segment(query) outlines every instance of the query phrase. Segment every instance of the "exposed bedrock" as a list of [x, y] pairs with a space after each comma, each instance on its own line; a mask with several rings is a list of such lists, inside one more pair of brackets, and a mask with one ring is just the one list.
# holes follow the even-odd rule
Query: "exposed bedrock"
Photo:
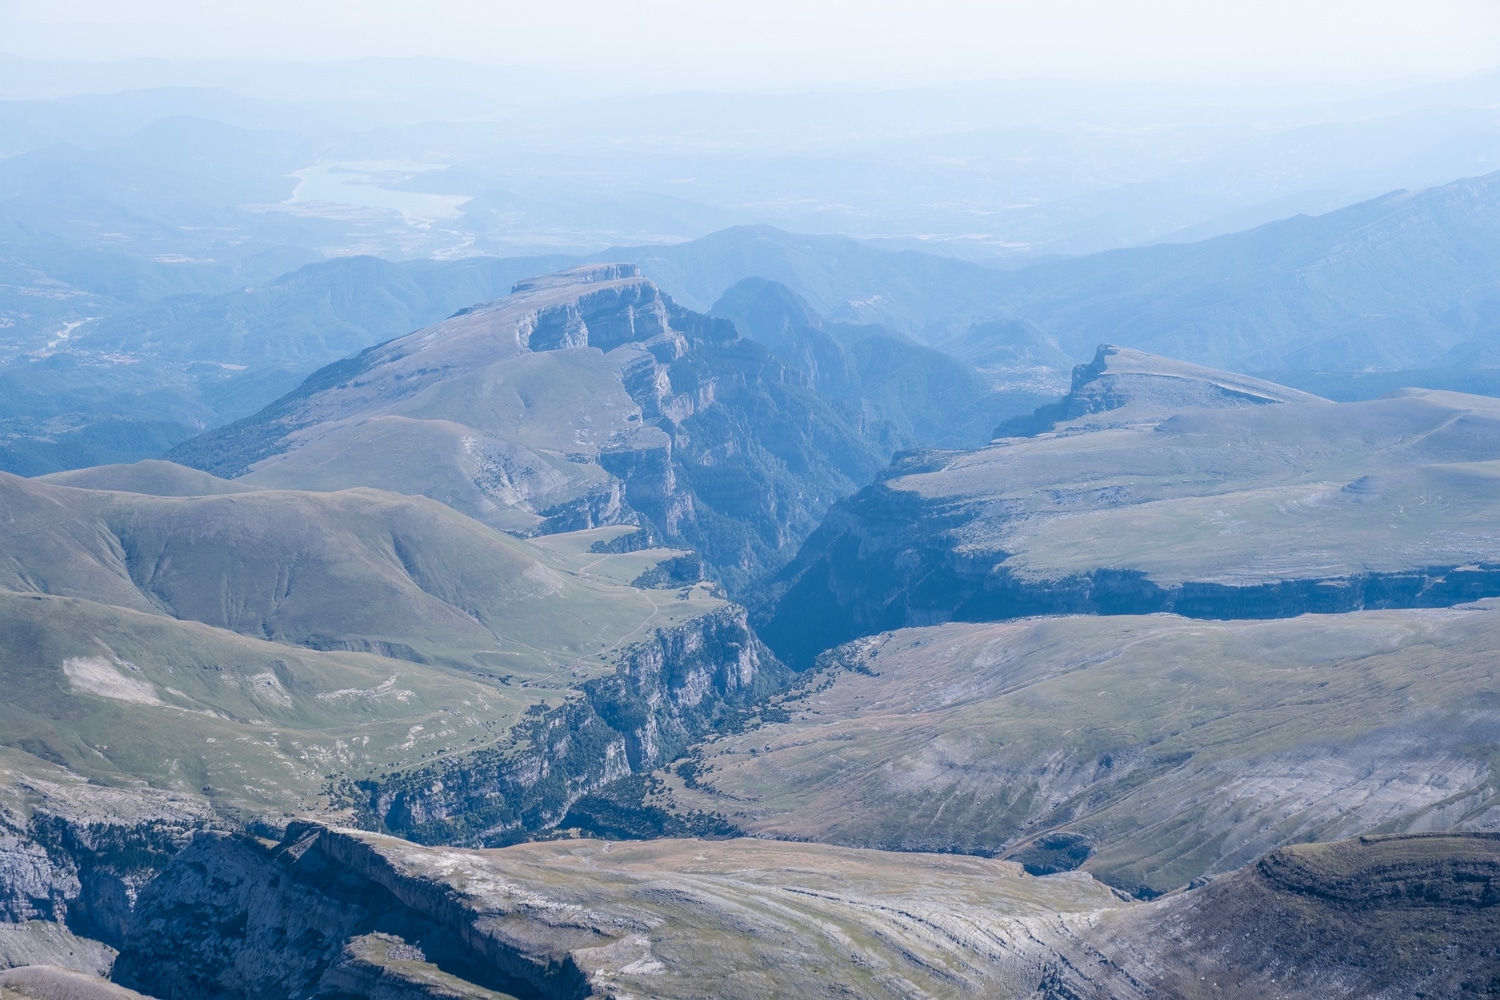
[[1104, 346], [1092, 364], [1078, 367], [1070, 396], [983, 449], [899, 455], [879, 481], [836, 505], [766, 591], [756, 614], [763, 638], [788, 662], [802, 669], [823, 649], [876, 631], [954, 621], [992, 621], [1047, 614], [1176, 614], [1203, 619], [1266, 618], [1370, 609], [1451, 605], [1500, 594], [1500, 408], [1491, 398], [1412, 390], [1369, 402], [1337, 404], [1255, 379]]
[[1277, 997], [1293, 1000], [1332, 998], [1460, 997], [1496, 995], [1500, 983], [1500, 836], [1480, 834], [1366, 837], [1323, 845], [1299, 845], [1279, 850], [1244, 869], [1142, 908], [1106, 914], [1059, 949], [1059, 959], [1038, 991], [1041, 1000], [1119, 1000]]
[[0, 924], [13, 926], [36, 920], [64, 924], [73, 932], [114, 946], [119, 944], [141, 887], [151, 880], [208, 820], [202, 811], [189, 808], [151, 808], [162, 805], [146, 796], [134, 809], [106, 814], [86, 791], [79, 802], [51, 801], [28, 817], [0, 815]]
[[976, 513], [970, 505], [933, 503], [915, 493], [875, 485], [834, 509], [785, 576], [786, 587], [759, 624], [759, 633], [781, 658], [798, 669], [809, 667], [819, 652], [854, 638], [900, 628], [955, 622], [1001, 621], [1036, 615], [1173, 613], [1200, 619], [1262, 619], [1392, 608], [1444, 607], [1500, 595], [1500, 561], [1472, 561], [1299, 578], [1227, 582], [1212, 580], [1155, 581], [1141, 569], [1097, 567], [1047, 577], [1006, 566], [1011, 552], [963, 549], [957, 541]]
[[[471, 919], [443, 883], [402, 879], [355, 838], [314, 827], [293, 826], [280, 845], [271, 846], [244, 836], [202, 834], [144, 894], [111, 976], [118, 983], [166, 1000], [208, 997], [341, 997], [365, 995], [359, 988], [384, 981], [384, 994], [395, 997], [445, 996], [574, 997], [587, 995], [576, 968], [497, 946], [495, 939], [476, 934]], [[423, 989], [447, 981], [458, 989]]]
[[615, 674], [584, 683], [579, 696], [551, 709], [536, 709], [506, 744], [362, 788], [370, 819], [384, 828], [425, 843], [501, 844], [523, 839], [525, 832], [556, 826], [577, 799], [621, 777], [648, 771], [678, 756], [689, 745], [785, 682], [787, 670], [751, 632], [744, 609], [729, 607], [657, 634], [625, 651]]

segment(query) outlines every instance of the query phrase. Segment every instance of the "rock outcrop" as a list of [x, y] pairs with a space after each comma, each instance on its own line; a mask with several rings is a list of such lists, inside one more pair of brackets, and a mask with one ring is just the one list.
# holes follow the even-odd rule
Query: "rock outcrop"
[[769, 589], [756, 618], [762, 635], [785, 661], [804, 668], [822, 650], [862, 634], [945, 621], [989, 621], [1043, 614], [1137, 614], [1167, 611], [1204, 618], [1258, 618], [1370, 608], [1444, 606], [1500, 593], [1500, 408], [1493, 399], [1415, 391], [1367, 403], [1335, 404], [1251, 379], [1108, 348], [1081, 370], [1073, 393], [1027, 437], [1006, 437], [976, 451], [916, 453], [898, 458], [878, 482], [837, 505]]
[[1490, 996], [1500, 991], [1500, 834], [1463, 836], [1366, 837], [1324, 845], [1300, 845], [1279, 850], [1247, 868], [1149, 906], [1103, 916], [1066, 945], [1038, 991], [1042, 1000], [1081, 1000], [1101, 996], [1130, 1000], [1165, 997], [1195, 1000], [1275, 996], [1292, 1000], [1339, 998], [1449, 997]]
[[655, 539], [699, 551], [713, 574], [734, 591], [787, 559], [831, 503], [869, 482], [891, 453], [891, 444], [865, 428], [861, 413], [819, 393], [806, 374], [736, 332], [733, 323], [680, 308], [630, 264], [590, 265], [517, 283], [510, 297], [467, 309], [440, 323], [328, 366], [260, 413], [187, 442], [172, 452], [173, 459], [249, 486], [322, 489], [369, 486], [432, 497], [495, 527], [523, 535], [632, 523], [649, 529]]
[[578, 696], [555, 708], [534, 710], [505, 744], [359, 787], [360, 808], [380, 827], [426, 843], [507, 844], [558, 824], [579, 798], [628, 775], [648, 772], [678, 756], [689, 743], [721, 729], [786, 681], [787, 671], [750, 630], [744, 609], [728, 608], [658, 633], [626, 650], [614, 674], [583, 683]]
[[298, 825], [278, 844], [205, 834], [148, 890], [116, 965], [114, 980], [168, 1000], [191, 997], [350, 997], [506, 996], [526, 1000], [580, 1000], [584, 997], [878, 997], [892, 994], [1017, 996], [1027, 994], [1044, 972], [1047, 954], [1035, 946], [1073, 916], [1119, 906], [1118, 897], [1086, 877], [1031, 878], [1009, 863], [975, 858], [895, 854], [749, 840], [671, 840], [624, 844], [575, 839], [482, 852], [431, 848], [355, 831]]

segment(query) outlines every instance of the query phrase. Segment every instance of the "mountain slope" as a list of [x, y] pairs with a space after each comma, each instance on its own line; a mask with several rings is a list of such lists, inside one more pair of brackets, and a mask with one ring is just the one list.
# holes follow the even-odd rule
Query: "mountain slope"
[[[988, 442], [996, 422], [1028, 411], [1045, 401], [1045, 385], [995, 387], [987, 377], [946, 355], [879, 326], [827, 322], [784, 284], [751, 277], [731, 287], [714, 305], [710, 314], [730, 319], [744, 335], [770, 348], [777, 357], [802, 372], [820, 393], [853, 409], [865, 436], [880, 442], [888, 453], [915, 447], [966, 447]], [[1066, 362], [1056, 351], [1046, 360]]]
[[1500, 267], [1496, 236], [1500, 229], [1500, 174], [1489, 174], [1419, 191], [1400, 191], [1321, 215], [1302, 215], [1200, 242], [1161, 244], [1067, 258], [1053, 258], [1005, 271], [913, 252], [887, 253], [851, 240], [795, 235], [764, 227], [738, 227], [678, 246], [611, 252], [618, 259], [631, 259], [684, 301], [704, 308], [741, 279], [756, 277], [783, 283], [831, 320], [884, 324], [983, 369], [1011, 366], [1018, 351], [1050, 338], [1070, 357], [1086, 357], [1097, 343], [1106, 342], [1236, 371], [1434, 369], [1497, 365], [1493, 338], [1500, 324], [1500, 299], [1494, 290]]
[[830, 503], [868, 481], [886, 457], [850, 418], [762, 346], [739, 337], [731, 324], [680, 309], [629, 265], [597, 265], [520, 283], [510, 298], [465, 310], [444, 322], [330, 366], [259, 414], [186, 443], [171, 454], [177, 461], [259, 486], [332, 489], [361, 485], [430, 496], [497, 527], [530, 533], [612, 523], [643, 523], [659, 538], [696, 548], [727, 584], [739, 586], [789, 556]]
[[[0, 877], [0, 916], [67, 921], [106, 941], [116, 941], [139, 888], [196, 831], [307, 815], [411, 824], [417, 789], [427, 799], [427, 829], [439, 826], [446, 807], [425, 775], [437, 768], [450, 777], [446, 792], [495, 840], [517, 841], [556, 823], [576, 800], [638, 769], [651, 769], [782, 681], [785, 671], [749, 631], [744, 613], [690, 582], [654, 592], [631, 581], [674, 578], [658, 565], [685, 555], [677, 550], [608, 551], [629, 529], [609, 528], [522, 542], [433, 501], [364, 489], [325, 493], [255, 490], [180, 496], [150, 495], [204, 485], [204, 474], [156, 462], [144, 470], [99, 470], [98, 480], [137, 487], [137, 493], [80, 488], [0, 476], [0, 669], [8, 692], [0, 717], [0, 871], [25, 875]], [[376, 800], [384, 788], [407, 789], [399, 818]]]
[[788, 662], [805, 666], [821, 650], [861, 634], [950, 620], [986, 621], [1036, 614], [1175, 612], [1209, 618], [1270, 617], [1371, 607], [1440, 606], [1496, 593], [1500, 583], [1500, 511], [1496, 460], [1500, 460], [1500, 410], [1491, 398], [1418, 391], [1377, 401], [1335, 404], [1258, 381], [1104, 348], [1063, 403], [1041, 410], [1029, 428], [1054, 427], [1032, 437], [1007, 437], [976, 451], [911, 456], [897, 463], [878, 482], [836, 506], [771, 587], [761, 632]]
[[204, 496], [248, 492], [256, 487], [214, 477], [204, 472], [161, 460], [144, 460], [136, 463], [95, 466], [34, 477], [38, 482], [96, 490], [144, 494], [154, 496]]
[[1079, 867], [1132, 894], [1150, 895], [1181, 887], [1201, 875], [1232, 870], [1279, 846], [1378, 831], [1500, 830], [1493, 736], [1500, 728], [1500, 674], [1490, 652], [1500, 640], [1500, 607], [1493, 600], [1455, 610], [1381, 611], [1263, 621], [1204, 622], [1163, 615], [1041, 618], [1002, 624], [952, 624], [890, 632], [838, 648], [792, 690], [762, 710], [760, 727], [708, 741], [668, 779], [673, 809], [715, 809], [728, 822], [754, 835], [888, 849], [969, 851], [1013, 858], [1040, 872]]
[[253, 637], [315, 648], [365, 650], [415, 661], [460, 663], [483, 671], [501, 663], [565, 672], [568, 660], [594, 655], [648, 621], [679, 622], [685, 613], [717, 606], [712, 600], [688, 601], [659, 615], [646, 592], [566, 572], [548, 552], [483, 526], [433, 501], [362, 490], [323, 494], [265, 490], [217, 496], [163, 497], [61, 487], [0, 474], [7, 520], [0, 532], [0, 589], [77, 598], [210, 625]]
[[[1397, 192], [1317, 217], [1299, 216], [1199, 243], [1158, 245], [1043, 263], [1006, 276], [1009, 286], [992, 300], [994, 311], [1034, 323], [1077, 357], [1097, 343], [1110, 342], [1203, 364], [1243, 371], [1395, 369], [1496, 366], [1495, 335], [1500, 329], [1500, 252], [1500, 173], [1415, 192]], [[934, 344], [981, 367], [997, 354], [970, 331], [934, 338]]]

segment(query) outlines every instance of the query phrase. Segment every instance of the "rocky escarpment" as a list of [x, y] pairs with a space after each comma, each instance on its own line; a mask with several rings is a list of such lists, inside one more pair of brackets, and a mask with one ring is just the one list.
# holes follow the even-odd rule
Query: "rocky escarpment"
[[171, 452], [174, 460], [252, 485], [319, 490], [366, 486], [428, 496], [498, 528], [520, 534], [548, 533], [617, 524], [641, 524], [658, 540], [699, 551], [712, 574], [733, 592], [787, 559], [832, 503], [870, 481], [889, 456], [892, 445], [847, 402], [824, 397], [804, 373], [738, 333], [732, 322], [682, 309], [629, 264], [585, 266], [519, 283], [510, 297], [462, 311], [442, 323], [375, 347], [312, 374], [302, 386], [251, 417], [204, 434]]
[[1456, 561], [1383, 571], [1373, 570], [1257, 580], [1155, 580], [1142, 568], [1099, 566], [1043, 575], [1005, 564], [1015, 555], [1004, 550], [965, 549], [963, 537], [976, 515], [974, 504], [942, 503], [877, 483], [834, 509], [783, 576], [784, 589], [759, 630], [782, 659], [799, 668], [809, 666], [819, 652], [855, 638], [900, 628], [954, 622], [1000, 621], [1038, 615], [1118, 615], [1168, 613], [1203, 619], [1265, 619], [1379, 609], [1445, 607], [1500, 595], [1500, 558]]
[[117, 947], [141, 888], [155, 878], [177, 852], [199, 831], [218, 822], [209, 810], [185, 797], [148, 790], [128, 791], [24, 778], [19, 788], [10, 790], [19, 800], [15, 810], [0, 805], [0, 924], [15, 926], [32, 920], [66, 925], [74, 933]]
[[1417, 391], [1366, 403], [1336, 404], [1253, 380], [1129, 352], [1102, 349], [1094, 364], [1080, 367], [1073, 393], [1059, 405], [1072, 419], [971, 452], [927, 452], [900, 456], [877, 482], [837, 505], [765, 592], [756, 616], [763, 638], [788, 662], [803, 668], [823, 649], [875, 631], [953, 621], [992, 621], [1042, 614], [1142, 614], [1168, 611], [1203, 618], [1262, 618], [1380, 608], [1445, 606], [1500, 593], [1500, 465], [1500, 409], [1491, 399]]
[[1255, 864], [1193, 890], [1127, 913], [1109, 914], [1076, 937], [1044, 981], [1039, 995], [1046, 1000], [1080, 1000], [1105, 995], [1125, 1000], [1150, 997], [1217, 998], [1467, 997], [1496, 995], [1500, 983], [1500, 835], [1371, 837], [1325, 845], [1301, 845], [1276, 851]]
[[190, 997], [494, 997], [563, 1000], [586, 997], [883, 997], [891, 994], [1025, 996], [1040, 978], [1047, 954], [1035, 945], [1071, 916], [1119, 906], [1119, 899], [1087, 877], [1029, 878], [1015, 865], [986, 859], [871, 852], [798, 844], [680, 839], [619, 844], [587, 840], [558, 841], [483, 852], [419, 847], [387, 836], [297, 825], [277, 844], [224, 836], [201, 836], [146, 893], [115, 970], [114, 980], [168, 1000]]
[[453, 758], [382, 781], [365, 783], [352, 792], [371, 823], [421, 842], [494, 845], [523, 840], [528, 832], [557, 826], [577, 799], [624, 777], [648, 771], [678, 756], [690, 742], [733, 721], [737, 714], [785, 682], [786, 670], [750, 630], [743, 609], [728, 608], [660, 632], [625, 651], [614, 674], [582, 684], [579, 695], [554, 708], [536, 707], [503, 746]]
[[[495, 948], [484, 948], [485, 939], [475, 935], [471, 917], [446, 886], [400, 880], [356, 839], [315, 827], [293, 826], [279, 846], [224, 834], [205, 834], [194, 842], [144, 895], [112, 974], [113, 980], [164, 1000], [195, 997], [342, 997], [381, 994], [367, 988], [383, 979], [387, 997], [500, 996], [524, 999], [584, 996], [577, 969], [553, 968]], [[457, 986], [446, 993], [423, 986]]]

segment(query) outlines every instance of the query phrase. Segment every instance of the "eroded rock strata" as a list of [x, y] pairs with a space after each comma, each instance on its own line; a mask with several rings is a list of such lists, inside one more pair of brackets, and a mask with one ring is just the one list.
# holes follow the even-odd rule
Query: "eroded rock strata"
[[1106, 346], [1092, 364], [1078, 367], [1072, 394], [1027, 425], [977, 451], [917, 453], [898, 458], [879, 481], [836, 505], [768, 590], [757, 615], [761, 634], [781, 657], [801, 669], [822, 650], [864, 634], [949, 621], [991, 621], [1045, 614], [1144, 614], [1168, 611], [1200, 618], [1267, 618], [1374, 608], [1445, 606], [1500, 593], [1500, 471], [1500, 409], [1492, 399], [1418, 390], [1366, 403], [1337, 404], [1251, 379]]
[[628, 843], [570, 840], [477, 852], [423, 847], [367, 833], [300, 824], [277, 843], [205, 833], [145, 892], [115, 970], [114, 981], [157, 997], [509, 997], [513, 998], [978, 996], [1047, 998], [1371, 997], [1485, 995], [1500, 974], [1500, 854], [1495, 836], [1378, 837], [1281, 849], [1240, 871], [1150, 903], [1131, 902], [1080, 874], [1031, 877], [1011, 863], [959, 856], [895, 854], [780, 842], [675, 840]]

